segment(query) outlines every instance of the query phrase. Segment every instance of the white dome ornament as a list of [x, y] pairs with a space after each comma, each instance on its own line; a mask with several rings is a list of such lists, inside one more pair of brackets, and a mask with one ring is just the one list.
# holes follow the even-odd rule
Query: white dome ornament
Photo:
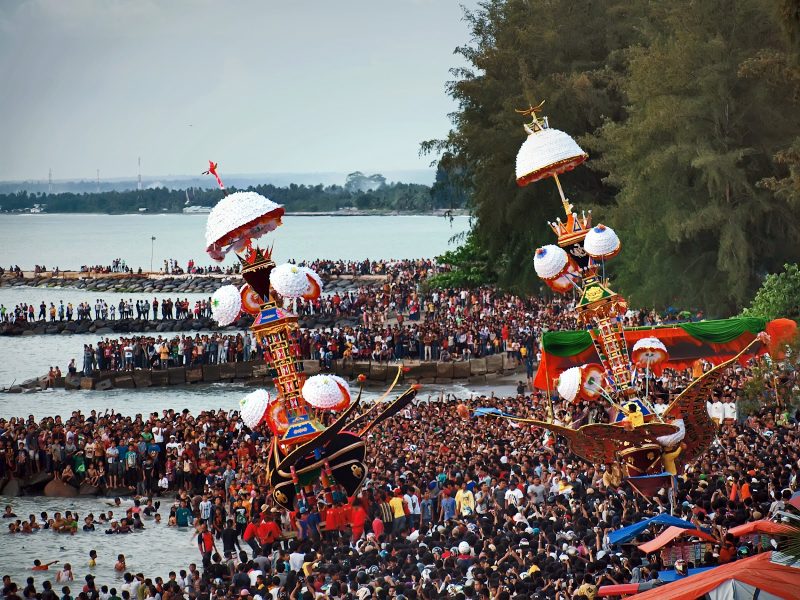
[[569, 402], [574, 401], [580, 391], [582, 383], [582, 376], [581, 367], [572, 367], [561, 373], [556, 383], [556, 388], [560, 397]]
[[308, 268], [289, 263], [285, 263], [274, 268], [270, 274], [270, 282], [274, 290], [284, 298], [293, 298], [315, 299], [319, 297], [322, 289], [322, 282], [317, 273]]
[[569, 268], [569, 258], [566, 252], [558, 246], [554, 245], [547, 245], [537, 249], [534, 255], [534, 267], [537, 274], [541, 279], [548, 280], [552, 280], [561, 276]]
[[245, 396], [240, 402], [240, 412], [242, 421], [248, 428], [252, 429], [256, 427], [262, 420], [270, 402], [270, 395], [266, 390], [260, 389]]
[[668, 359], [669, 355], [667, 348], [660, 339], [653, 337], [647, 337], [639, 340], [632, 346], [631, 357], [634, 363], [642, 367], [651, 368], [664, 362]]
[[587, 234], [584, 240], [584, 249], [593, 259], [610, 259], [617, 255], [621, 249], [621, 242], [613, 229], [602, 224], [599, 224], [591, 229]]
[[318, 409], [336, 411], [343, 410], [350, 405], [351, 398], [348, 383], [340, 377], [333, 375], [322, 374], [309, 377], [304, 384], [302, 390], [303, 399], [312, 406]]
[[519, 186], [524, 186], [544, 178], [554, 176], [573, 169], [586, 160], [588, 156], [569, 135], [562, 131], [550, 128], [546, 117], [539, 121], [536, 115], [544, 103], [535, 106], [518, 113], [532, 117], [532, 122], [524, 126], [528, 136], [520, 148], [516, 158], [516, 181]]
[[212, 317], [222, 326], [227, 326], [234, 322], [238, 317], [241, 311], [241, 297], [239, 289], [233, 285], [226, 285], [216, 290], [212, 296], [211, 301], [211, 305]]
[[280, 205], [255, 192], [236, 192], [226, 196], [214, 207], [208, 217], [206, 228], [206, 251], [215, 261], [221, 261], [230, 250], [239, 251], [247, 247], [250, 242], [275, 229], [281, 224], [284, 208]]

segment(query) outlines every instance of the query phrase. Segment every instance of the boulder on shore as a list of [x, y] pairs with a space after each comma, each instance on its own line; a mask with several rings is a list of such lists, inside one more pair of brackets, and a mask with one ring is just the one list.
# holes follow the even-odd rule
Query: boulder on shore
[[44, 495], [47, 497], [59, 497], [66, 498], [78, 496], [78, 490], [72, 486], [59, 479], [55, 479], [47, 484], [44, 489]]
[[92, 485], [85, 482], [80, 485], [78, 492], [80, 496], [98, 496], [101, 492], [101, 488], [97, 486]]
[[25, 489], [27, 493], [38, 493], [47, 483], [53, 479], [53, 475], [43, 470], [24, 479], [21, 484], [21, 487]]
[[9, 497], [16, 497], [21, 495], [21, 490], [20, 481], [17, 479], [12, 477], [2, 488], [2, 495]]

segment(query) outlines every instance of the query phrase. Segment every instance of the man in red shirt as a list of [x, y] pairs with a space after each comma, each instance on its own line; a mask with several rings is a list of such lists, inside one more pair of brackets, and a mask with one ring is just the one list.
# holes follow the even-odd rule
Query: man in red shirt
[[252, 548], [254, 558], [260, 553], [260, 547], [258, 541], [258, 532], [260, 521], [260, 519], [256, 514], [248, 523], [242, 535], [244, 541]]
[[267, 547], [271, 549], [272, 544], [281, 537], [281, 531], [279, 526], [275, 522], [271, 516], [275, 513], [271, 513], [262, 520], [258, 527], [258, 540], [262, 547]]
[[203, 566], [207, 569], [211, 567], [211, 560], [212, 552], [218, 553], [215, 544], [214, 537], [206, 525], [202, 525], [198, 537], [198, 546], [201, 553]]

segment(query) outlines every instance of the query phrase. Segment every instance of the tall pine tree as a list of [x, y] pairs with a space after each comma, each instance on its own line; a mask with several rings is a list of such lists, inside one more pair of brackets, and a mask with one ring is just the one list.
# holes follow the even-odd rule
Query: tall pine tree
[[758, 183], [782, 173], [772, 158], [798, 135], [800, 121], [791, 107], [792, 86], [743, 73], [743, 67], [755, 57], [785, 49], [774, 0], [706, 0], [699, 2], [680, 0], [670, 3], [663, 17], [662, 25], [647, 49], [630, 50], [630, 68], [625, 90], [630, 102], [626, 121], [606, 124], [596, 145], [604, 157], [596, 166], [610, 173], [607, 182], [620, 188], [616, 204], [609, 212], [609, 223], [618, 229], [624, 244], [617, 271], [619, 284], [635, 305], [668, 304], [705, 307], [713, 314], [729, 314], [746, 303], [764, 275], [797, 256], [800, 245], [800, 216], [787, 199]]

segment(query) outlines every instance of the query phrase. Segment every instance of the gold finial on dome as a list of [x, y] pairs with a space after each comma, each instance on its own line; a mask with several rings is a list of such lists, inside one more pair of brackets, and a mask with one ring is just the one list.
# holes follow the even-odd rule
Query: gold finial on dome
[[540, 113], [545, 101], [523, 110], [516, 110], [517, 113], [532, 117], [532, 122], [523, 126], [528, 136], [521, 147], [516, 158], [516, 181], [519, 186], [524, 186], [547, 177], [554, 177], [567, 218], [571, 218], [573, 207], [564, 194], [558, 178], [559, 174], [571, 170], [586, 160], [588, 156], [569, 135], [562, 131], [550, 127], [546, 117], [539, 118], [536, 113]]
[[[541, 111], [545, 103], [545, 99], [535, 106], [530, 105], [528, 109], [514, 109], [516, 113], [526, 116], [530, 116], [532, 120], [530, 124], [524, 124], [523, 127], [527, 134], [531, 135], [543, 128], [542, 124], [536, 115]], [[544, 126], [547, 126], [546, 117], [545, 120]]]

